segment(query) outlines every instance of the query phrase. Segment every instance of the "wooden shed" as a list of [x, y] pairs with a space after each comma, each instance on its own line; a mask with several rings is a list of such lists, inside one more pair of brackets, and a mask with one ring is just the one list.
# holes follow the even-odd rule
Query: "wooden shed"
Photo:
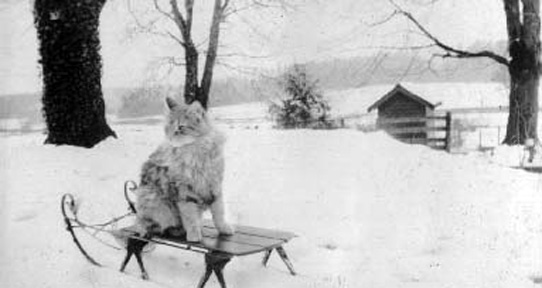
[[376, 125], [379, 129], [383, 129], [397, 138], [405, 142], [412, 143], [427, 144], [428, 140], [428, 123], [427, 119], [433, 115], [436, 105], [430, 102], [408, 90], [398, 83], [394, 88], [383, 96], [368, 108], [368, 113], [377, 108], [378, 113]]
[[397, 84], [393, 89], [383, 96], [368, 108], [368, 113], [377, 108], [379, 118], [390, 118], [413, 117], [424, 117], [435, 109], [435, 105], [408, 90], [399, 84]]

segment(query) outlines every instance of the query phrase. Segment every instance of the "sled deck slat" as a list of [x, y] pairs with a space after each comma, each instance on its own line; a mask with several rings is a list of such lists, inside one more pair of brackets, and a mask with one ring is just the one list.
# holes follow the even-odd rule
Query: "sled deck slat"
[[[154, 236], [148, 241], [160, 244], [166, 244], [179, 248], [189, 250], [194, 250], [191, 248], [198, 248], [197, 250], [203, 251], [224, 253], [233, 256], [243, 256], [265, 251], [281, 246], [297, 235], [289, 232], [238, 225], [234, 226], [235, 230], [235, 234], [230, 236], [220, 235], [213, 225], [211, 221], [206, 220], [203, 226], [203, 240], [197, 243], [191, 242], [187, 242], [184, 238], [168, 236]], [[136, 233], [135, 226], [129, 226], [120, 230]]]
[[[256, 227], [238, 225], [234, 225], [235, 230], [236, 234], [247, 235], [253, 235], [262, 238], [276, 239], [280, 239], [284, 241], [288, 241], [297, 236], [293, 233], [284, 231], [268, 229]], [[216, 231], [213, 224], [210, 220], [205, 220], [203, 225], [205, 229], [206, 228]]]

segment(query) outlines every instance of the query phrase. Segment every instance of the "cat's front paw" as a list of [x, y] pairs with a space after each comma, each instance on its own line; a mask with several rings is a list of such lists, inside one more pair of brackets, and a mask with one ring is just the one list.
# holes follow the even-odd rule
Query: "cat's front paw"
[[224, 235], [233, 235], [235, 232], [235, 230], [231, 225], [227, 224], [220, 224], [222, 225], [217, 225], [217, 229], [219, 233], [219, 234]]
[[187, 233], [186, 238], [188, 242], [201, 242], [203, 237], [200, 229], [189, 229], [192, 231], [187, 231]]

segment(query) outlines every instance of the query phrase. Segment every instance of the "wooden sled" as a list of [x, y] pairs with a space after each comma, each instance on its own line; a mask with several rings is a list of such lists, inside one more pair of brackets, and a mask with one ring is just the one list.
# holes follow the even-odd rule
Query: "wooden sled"
[[116, 248], [126, 250], [126, 254], [122, 262], [120, 272], [124, 271], [131, 258], [135, 256], [141, 271], [141, 276], [144, 280], [149, 278], [143, 263], [143, 252], [151, 245], [161, 245], [204, 254], [206, 269], [197, 287], [204, 287], [210, 277], [214, 273], [222, 288], [226, 287], [223, 271], [228, 262], [234, 257], [240, 257], [260, 253], [264, 254], [262, 263], [265, 267], [272, 252], [276, 251], [285, 264], [291, 275], [297, 275], [286, 253], [283, 245], [296, 236], [295, 234], [288, 232], [241, 225], [234, 226], [236, 231], [234, 235], [219, 235], [211, 221], [205, 220], [202, 232], [204, 239], [200, 242], [188, 242], [184, 238], [165, 235], [148, 237], [140, 236], [133, 225], [119, 229], [113, 229], [115, 223], [127, 217], [135, 216], [135, 206], [128, 193], [135, 190], [138, 186], [132, 181], [126, 181], [124, 192], [129, 208], [129, 212], [104, 223], [90, 225], [80, 220], [77, 215], [77, 208], [72, 194], [65, 194], [62, 198], [61, 209], [67, 229], [77, 247], [86, 259], [93, 265], [102, 266], [84, 248], [76, 234], [76, 229], [86, 230], [94, 235], [101, 233], [108, 233], [116, 237], [125, 239], [126, 246]]

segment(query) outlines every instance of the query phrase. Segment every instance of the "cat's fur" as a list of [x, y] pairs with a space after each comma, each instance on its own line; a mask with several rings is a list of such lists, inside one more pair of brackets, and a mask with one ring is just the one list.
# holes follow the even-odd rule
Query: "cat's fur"
[[221, 234], [233, 234], [233, 228], [225, 222], [224, 211], [224, 204], [222, 192], [222, 184], [224, 169], [223, 147], [225, 140], [224, 136], [211, 126], [204, 110], [197, 101], [190, 105], [179, 104], [170, 98], [165, 99], [169, 109], [165, 129], [166, 139], [149, 157], [147, 161], [143, 164], [136, 208], [138, 225], [148, 233], [162, 233], [171, 228], [181, 229], [186, 232], [187, 241], [200, 241], [202, 237], [202, 214], [205, 210], [210, 209], [215, 226]]

